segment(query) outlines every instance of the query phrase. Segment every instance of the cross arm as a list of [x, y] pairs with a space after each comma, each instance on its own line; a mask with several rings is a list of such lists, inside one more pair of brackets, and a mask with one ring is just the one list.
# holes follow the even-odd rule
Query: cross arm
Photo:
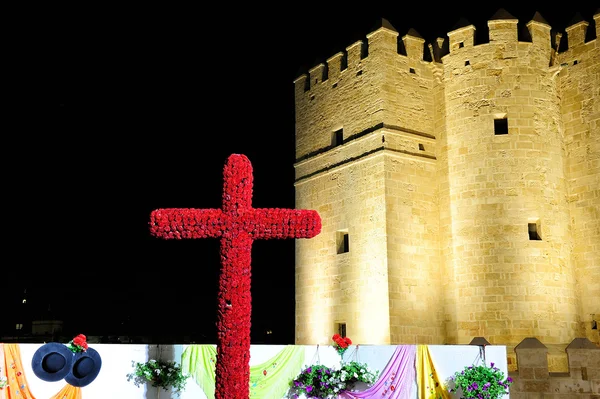
[[251, 235], [254, 239], [291, 238], [312, 238], [321, 232], [321, 220], [319, 214], [313, 210], [303, 210], [272, 208], [254, 209], [254, 218], [253, 227], [250, 231]]
[[202, 209], [180, 208], [165, 208], [153, 210], [150, 215], [150, 232], [152, 236], [165, 239], [184, 239], [207, 238], [215, 238], [221, 236], [225, 228], [224, 218], [220, 209]]

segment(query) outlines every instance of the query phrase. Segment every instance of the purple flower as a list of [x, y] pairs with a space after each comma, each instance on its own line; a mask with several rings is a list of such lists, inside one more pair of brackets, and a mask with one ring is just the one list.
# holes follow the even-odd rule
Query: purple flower
[[509, 376], [506, 381], [510, 383], [514, 382], [513, 381], [513, 379]]
[[488, 381], [487, 384], [486, 382], [482, 388], [484, 391], [488, 389], [491, 385], [490, 381], [489, 383]]
[[492, 367], [493, 368], [495, 364], [494, 362], [491, 362], [490, 367]]
[[313, 389], [313, 387], [311, 386], [307, 386], [306, 389], [307, 393], [310, 393]]

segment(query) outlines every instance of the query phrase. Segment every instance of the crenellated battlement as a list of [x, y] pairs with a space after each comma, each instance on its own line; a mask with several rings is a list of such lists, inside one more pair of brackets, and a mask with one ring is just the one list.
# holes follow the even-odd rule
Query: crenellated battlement
[[600, 347], [584, 338], [576, 338], [564, 349], [564, 355], [567, 360], [567, 370], [563, 372], [549, 372], [549, 352], [548, 347], [534, 337], [523, 339], [515, 348], [517, 371], [511, 373], [514, 383], [510, 390], [512, 399], [526, 399], [539, 397], [540, 392], [558, 397], [581, 398], [596, 397], [600, 392]]
[[[368, 64], [373, 56], [388, 52], [387, 56], [396, 57], [420, 63], [444, 63], [444, 57], [451, 54], [464, 53], [482, 46], [501, 45], [505, 48], [505, 57], [520, 56], [529, 56], [542, 57], [544, 66], [553, 66], [557, 60], [565, 60], [558, 52], [561, 40], [565, 41], [567, 49], [561, 53], [571, 54], [576, 52], [589, 51], [596, 46], [588, 46], [585, 40], [590, 23], [577, 15], [565, 31], [564, 35], [560, 33], [551, 33], [552, 28], [540, 13], [536, 12], [532, 19], [519, 29], [519, 20], [503, 9], [499, 9], [488, 21], [488, 41], [480, 44], [476, 44], [476, 27], [462, 17], [448, 34], [446, 38], [438, 38], [429, 44], [413, 27], [402, 37], [387, 19], [382, 18], [377, 27], [366, 35], [366, 40], [359, 40], [346, 47], [345, 51], [334, 54], [323, 63], [313, 66], [308, 72], [297, 77], [294, 81], [297, 94], [312, 92], [320, 83], [331, 82], [333, 86], [342, 76], [347, 79], [352, 79], [345, 70], [359, 70], [363, 65]], [[599, 37], [600, 11], [594, 15], [595, 25], [595, 38]], [[518, 45], [530, 47], [517, 55]]]

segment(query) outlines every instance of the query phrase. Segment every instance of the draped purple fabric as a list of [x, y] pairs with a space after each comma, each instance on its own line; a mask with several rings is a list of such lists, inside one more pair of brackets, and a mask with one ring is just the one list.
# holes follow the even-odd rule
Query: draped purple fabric
[[416, 345], [398, 345], [384, 370], [382, 370], [377, 381], [369, 389], [359, 392], [341, 391], [338, 397], [340, 399], [412, 399], [415, 397], [414, 386], [416, 379], [416, 370], [415, 366], [416, 356]]

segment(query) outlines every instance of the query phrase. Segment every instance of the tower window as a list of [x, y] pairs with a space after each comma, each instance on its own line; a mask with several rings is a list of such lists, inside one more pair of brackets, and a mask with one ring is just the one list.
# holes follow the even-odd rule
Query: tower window
[[349, 252], [349, 239], [348, 232], [346, 231], [338, 231], [336, 234], [336, 238], [337, 254], [340, 254]]
[[529, 240], [540, 240], [542, 239], [538, 228], [538, 224], [536, 223], [528, 223], [528, 228]]
[[409, 72], [412, 74], [415, 74], [416, 73], [414, 68], [409, 68]]
[[470, 65], [470, 61], [468, 60], [465, 61], [465, 66], [469, 66]]
[[459, 42], [458, 44], [458, 48], [463, 48], [464, 46], [464, 42]]
[[363, 72], [364, 71], [360, 70], [356, 73], [356, 76], [361, 76]]
[[337, 327], [336, 329], [338, 334], [343, 338], [347, 336], [346, 327], [346, 323], [337, 323]]
[[506, 118], [500, 118], [498, 119], [494, 119], [494, 134], [497, 135], [501, 135], [508, 134], [508, 122]]
[[424, 151], [425, 149], [424, 150], [424, 145], [420, 143], [418, 144], [418, 148], [420, 151]]
[[343, 144], [343, 128], [342, 128], [333, 132], [332, 141], [332, 146], [334, 147], [339, 146]]

